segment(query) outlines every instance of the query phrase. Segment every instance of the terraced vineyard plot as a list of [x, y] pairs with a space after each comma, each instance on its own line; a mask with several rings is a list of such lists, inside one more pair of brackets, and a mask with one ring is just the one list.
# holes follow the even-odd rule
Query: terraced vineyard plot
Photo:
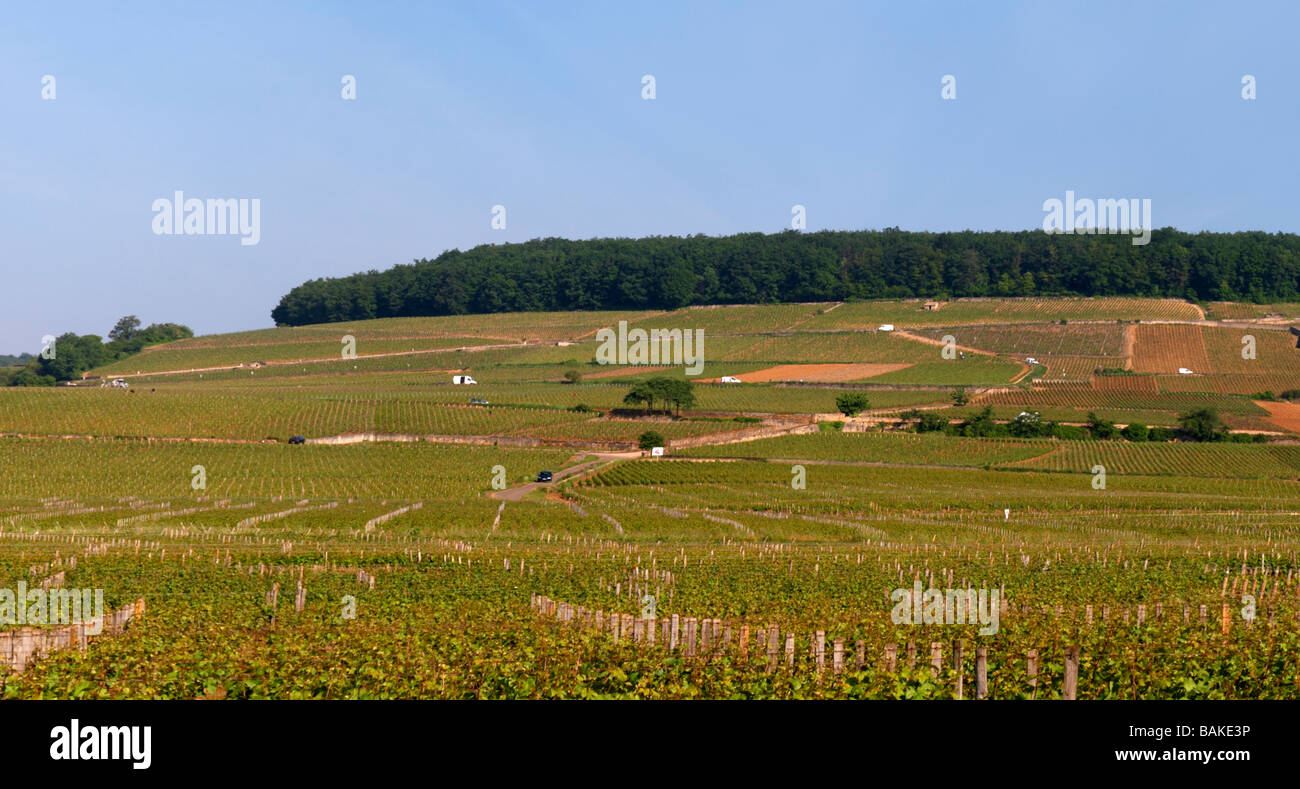
[[801, 329], [833, 329], [874, 328], [883, 323], [894, 323], [900, 328], [928, 326], [951, 326], [967, 324], [1034, 323], [1064, 319], [1069, 321], [1090, 320], [1197, 320], [1204, 317], [1196, 306], [1181, 300], [1107, 297], [1091, 299], [1047, 299], [1025, 298], [990, 299], [960, 299], [944, 303], [940, 310], [923, 311], [924, 300], [851, 302], [810, 320]]
[[1008, 383], [1026, 371], [1026, 367], [1010, 359], [967, 354], [966, 359], [932, 361], [917, 363], [907, 368], [871, 377], [868, 382], [874, 384], [943, 385], [996, 385]]
[[[335, 377], [346, 375], [381, 375], [403, 373], [421, 373], [448, 378], [466, 365], [467, 354], [463, 352], [431, 351], [389, 356], [365, 357], [319, 362], [305, 362], [301, 364], [276, 364], [254, 369], [244, 368], [208, 370], [176, 373], [148, 374], [134, 378], [134, 369], [122, 375], [132, 386], [154, 387], [160, 384], [187, 383], [255, 384], [264, 381], [275, 385], [290, 381], [306, 380], [324, 376]], [[77, 388], [95, 388], [97, 382], [77, 383]]]
[[427, 320], [444, 321], [444, 331], [455, 331], [452, 327], [472, 329], [482, 332], [504, 332], [509, 335], [532, 340], [574, 340], [589, 336], [603, 326], [616, 326], [620, 320], [626, 320], [630, 323], [647, 319], [661, 312], [656, 310], [611, 310], [604, 311], [530, 312], [448, 316], [434, 319], [418, 318], [400, 320], [422, 321]]
[[[531, 481], [539, 468], [559, 468], [572, 451], [522, 450], [428, 444], [365, 444], [347, 447], [152, 443], [124, 440], [0, 439], [0, 458], [11, 471], [0, 477], [0, 499], [34, 499], [51, 496], [75, 497], [86, 501], [119, 500], [123, 495], [170, 501], [175, 505], [202, 495], [209, 497], [346, 499], [357, 498], [390, 499], [473, 498], [490, 487], [492, 466], [504, 465], [510, 481]], [[205, 466], [206, 489], [198, 492], [192, 488], [195, 464]]]
[[611, 441], [634, 442], [643, 432], [652, 431], [660, 433], [670, 442], [675, 439], [741, 430], [751, 426], [725, 421], [662, 421], [597, 418], [558, 425], [547, 425], [523, 428], [509, 434], [512, 435], [559, 439], [584, 439], [596, 441]]
[[444, 404], [426, 401], [385, 401], [377, 404], [374, 418], [376, 431], [390, 433], [455, 435], [497, 435], [550, 426], [563, 433], [564, 427], [578, 424], [591, 416], [563, 410], [501, 406], [481, 406]]
[[1122, 353], [1124, 327], [1117, 324], [1076, 324], [1063, 326], [1058, 324], [988, 325], [938, 327], [919, 330], [920, 334], [935, 339], [951, 334], [958, 345], [991, 351], [996, 353], [1032, 356], [1044, 361], [1051, 367], [1050, 358], [1059, 355], [1103, 357], [1119, 357]]
[[703, 447], [682, 450], [675, 455], [695, 457], [737, 457], [797, 459], [898, 464], [945, 465], [980, 467], [1029, 459], [1055, 450], [1055, 442], [1044, 439], [1023, 440], [1005, 439], [974, 439], [927, 434], [818, 433], [765, 439], [740, 444]]
[[1176, 375], [1158, 377], [1158, 384], [1161, 391], [1168, 393], [1205, 393], [1250, 395], [1268, 391], [1278, 393], [1291, 389], [1300, 388], [1300, 376], [1292, 375], [1217, 375], [1193, 376]]
[[1233, 302], [1212, 302], [1207, 313], [1207, 317], [1214, 320], [1246, 320], [1259, 319], [1275, 316], [1293, 320], [1300, 319], [1300, 303], [1257, 304]]
[[[786, 331], [798, 326], [813, 316], [820, 314], [832, 305], [828, 303], [804, 304], [739, 305], [690, 307], [629, 322], [629, 328], [656, 329], [704, 329], [707, 344], [709, 337], [733, 334], [752, 335]], [[617, 330], [616, 322], [602, 325]]]
[[598, 383], [573, 385], [553, 383], [511, 382], [504, 383], [482, 382], [476, 385], [454, 385], [439, 378], [422, 383], [417, 381], [406, 391], [394, 393], [390, 399], [442, 404], [449, 406], [468, 406], [473, 398], [486, 399], [494, 411], [498, 407], [517, 407], [521, 415], [531, 412], [544, 421], [550, 421], [549, 410], [564, 409], [580, 404], [598, 408], [622, 407], [622, 399], [632, 385], [630, 381], [617, 384]]
[[[1204, 345], [1209, 359], [1209, 366], [1204, 369], [1206, 373], [1237, 375], [1288, 375], [1300, 381], [1300, 350], [1297, 346], [1298, 336], [1289, 332], [1252, 327], [1234, 328], [1220, 328], [1202, 327]], [[1255, 358], [1248, 359], [1243, 357], [1243, 351], [1249, 348], [1243, 341], [1247, 336], [1254, 337]]]
[[1094, 389], [1091, 385], [1073, 384], [1055, 384], [1028, 390], [997, 392], [979, 396], [977, 404], [998, 406], [1005, 405], [1026, 408], [1066, 407], [1077, 408], [1144, 410], [1156, 410], [1179, 412], [1201, 407], [1213, 407], [1222, 413], [1255, 416], [1263, 415], [1262, 409], [1250, 400], [1242, 397], [1181, 394], [1153, 394], [1137, 389]]
[[1122, 392], [1154, 394], [1159, 391], [1158, 379], [1154, 376], [1122, 375], [1098, 375], [1091, 378], [1091, 385], [1094, 390], [1101, 392]]
[[[1088, 406], [1083, 407], [1045, 406], [1030, 409], [1038, 412], [1042, 421], [1081, 426], [1088, 423], [1092, 414], [1121, 426], [1136, 423], [1154, 427], [1178, 428], [1179, 411]], [[1221, 417], [1226, 427], [1233, 431], [1249, 431], [1269, 433], [1279, 433], [1283, 429], [1259, 415], [1223, 413]], [[1015, 419], [1025, 408], [1018, 406], [992, 406], [992, 416], [995, 420], [1008, 421]], [[962, 422], [974, 413], [968, 407], [943, 409], [938, 414], [952, 421]]]
[[[183, 341], [143, 352], [92, 371], [94, 375], [108, 378], [164, 371], [184, 371], [265, 363], [271, 367], [305, 360], [314, 364], [322, 360], [343, 362], [342, 353], [344, 346], [339, 340], [344, 334], [340, 331], [330, 341], [200, 347], [183, 346]], [[397, 340], [357, 340], [353, 348], [358, 359], [380, 354], [419, 362], [408, 357], [440, 349], [483, 345], [488, 342], [481, 338], [456, 337], [448, 338], [417, 337]]]
[[1211, 364], [1205, 348], [1201, 327], [1192, 325], [1138, 325], [1136, 329], [1134, 350], [1133, 371], [1140, 373], [1178, 373], [1180, 368], [1190, 369], [1195, 373], [1211, 373], [1217, 371]]
[[296, 434], [318, 436], [375, 429], [375, 400], [353, 395], [320, 395], [313, 397], [289, 394], [243, 394], [198, 392], [178, 390], [151, 392], [140, 386], [135, 392], [100, 389], [0, 389], [0, 432], [45, 435], [82, 435], [148, 437], [188, 437], [261, 441], [267, 438], [284, 441]]
[[659, 313], [653, 311], [570, 311], [566, 312], [524, 312], [500, 314], [475, 314], [427, 317], [383, 318], [257, 330], [199, 337], [183, 341], [189, 347], [219, 347], [289, 342], [336, 341], [343, 334], [351, 334], [361, 340], [394, 340], [443, 337], [466, 337], [498, 339], [517, 343], [525, 339], [574, 339], [607, 324], [622, 320], [637, 321]]
[[[703, 370], [700, 377], [716, 376], [724, 373], [717, 372], [718, 366], [738, 362], [755, 361], [764, 362], [769, 360], [762, 358], [763, 354], [751, 353], [752, 348], [768, 338], [764, 335], [729, 336], [721, 335], [709, 335], [706, 331], [702, 347], [697, 339], [692, 341], [691, 352], [702, 360]], [[593, 365], [593, 369], [599, 372], [611, 371], [631, 365]], [[596, 345], [592, 345], [588, 361], [596, 361]], [[671, 359], [661, 358], [661, 364], [671, 364]], [[675, 369], [683, 369], [686, 365], [675, 365]]]
[[883, 332], [827, 332], [823, 333], [802, 333], [785, 336], [764, 338], [744, 348], [728, 354], [725, 358], [730, 361], [763, 361], [777, 363], [806, 363], [829, 362], [856, 363], [908, 363], [939, 358], [939, 348]]
[[1300, 477], [1300, 445], [1270, 446], [1219, 444], [1139, 444], [1104, 441], [1063, 441], [1056, 451], [1041, 457], [1017, 462], [1012, 465], [1029, 468], [1090, 473], [1094, 465], [1103, 465], [1108, 475], [1117, 474], [1158, 474], [1188, 476], [1264, 477], [1295, 480]]
[[[1177, 427], [1178, 412], [1161, 410], [1133, 409], [1088, 406], [1084, 407], [1045, 406], [1028, 409], [1038, 412], [1042, 421], [1073, 425], [1087, 425], [1089, 414], [1096, 414], [1099, 418], [1113, 422], [1121, 426], [1134, 423], [1144, 424], [1150, 427]], [[1013, 420], [1027, 408], [1019, 406], [994, 405], [992, 409], [992, 419], [1004, 421]], [[938, 411], [939, 415], [954, 422], [961, 422], [975, 414], [969, 406], [964, 408], [949, 408]], [[1244, 418], [1227, 415], [1224, 421], [1235, 426], [1237, 421]]]
[[[695, 386], [698, 411], [730, 411], [752, 413], [798, 414], [836, 413], [836, 397], [845, 390], [831, 387], [746, 384], [710, 384]], [[872, 408], [885, 408], [946, 402], [951, 392], [945, 389], [903, 389], [872, 388], [852, 390], [868, 397]]]
[[1117, 357], [1076, 356], [1054, 355], [1040, 360], [1048, 369], [1042, 380], [1051, 381], [1076, 381], [1092, 379], [1098, 369], [1124, 369], [1127, 359]]
[[[1134, 528], [1133, 544], [1142, 540], [1141, 532], [1160, 533], [1167, 539], [1194, 541], [1183, 532], [1174, 539], [1165, 531], [1173, 522], [1190, 531], [1221, 532], [1235, 540], [1254, 539], [1267, 544], [1267, 530], [1251, 531], [1249, 523], [1229, 531], [1222, 526], [1234, 517], [1206, 518], [1208, 512], [1272, 512], [1269, 529], [1295, 530], [1290, 515], [1297, 489], [1295, 481], [1268, 473], [1234, 478], [1153, 476], [1109, 472], [1105, 493], [1090, 487], [1090, 466], [1079, 475], [1077, 486], [1064, 482], [1060, 473], [1025, 469], [1021, 471], [832, 465], [818, 466], [807, 490], [791, 489], [789, 467], [774, 463], [643, 460], [621, 463], [578, 483], [579, 489], [635, 486], [692, 492], [694, 486], [710, 484], [708, 499], [715, 507], [848, 517], [868, 517], [878, 526], [892, 531], [896, 539], [930, 537], [941, 523], [945, 530], [974, 528], [992, 536], [1031, 544], [1053, 534], [1065, 513], [1082, 529]], [[1279, 472], [1291, 460], [1277, 461], [1252, 445], [1178, 445], [1181, 450], [1202, 448], [1258, 450], [1246, 454], [1259, 468]], [[1185, 462], [1192, 468], [1214, 469], [1221, 456], [1212, 451], [1207, 454], [1188, 453]], [[1122, 454], [1128, 445], [1118, 442], [1098, 442]], [[1002, 509], [1010, 507], [1015, 522], [1006, 526]], [[1061, 442], [1062, 446], [1085, 445], [1089, 442]]]

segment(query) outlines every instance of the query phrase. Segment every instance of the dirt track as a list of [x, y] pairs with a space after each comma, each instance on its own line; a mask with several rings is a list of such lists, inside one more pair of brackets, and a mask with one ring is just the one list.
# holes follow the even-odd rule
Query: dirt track
[[[552, 483], [544, 483], [534, 482], [501, 491], [495, 491], [491, 494], [491, 498], [504, 501], [517, 502], [523, 499], [527, 494], [542, 488], [548, 488], [553, 483], [605, 464], [613, 460], [638, 458], [642, 455], [640, 451], [617, 453], [597, 453], [598, 460], [585, 462], [554, 472]], [[584, 452], [582, 456], [589, 454]]]
[[[941, 340], [899, 329], [894, 329], [893, 335], [939, 347], [945, 347], [946, 343]], [[958, 350], [979, 355], [988, 356], [998, 356], [995, 352], [962, 345], [953, 346]]]

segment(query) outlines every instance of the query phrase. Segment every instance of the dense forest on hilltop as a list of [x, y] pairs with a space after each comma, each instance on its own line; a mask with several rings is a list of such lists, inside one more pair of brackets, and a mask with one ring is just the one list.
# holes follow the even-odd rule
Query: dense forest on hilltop
[[432, 259], [344, 277], [312, 280], [290, 290], [271, 313], [278, 326], [374, 318], [503, 312], [641, 308], [668, 309], [697, 304], [800, 302], [881, 298], [1019, 296], [1105, 296], [1120, 295], [1259, 302], [1294, 300], [1300, 293], [1300, 235], [1257, 232], [1188, 233], [1168, 228], [1153, 231], [1149, 245], [1132, 245], [1133, 235], [1049, 234], [1041, 231], [928, 233], [897, 230], [753, 233], [719, 237], [706, 236], [576, 240], [553, 238], [448, 251]]

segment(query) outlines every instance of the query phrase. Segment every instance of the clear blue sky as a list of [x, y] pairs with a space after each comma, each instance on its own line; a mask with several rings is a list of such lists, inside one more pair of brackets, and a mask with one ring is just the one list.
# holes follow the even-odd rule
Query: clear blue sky
[[[0, 26], [0, 354], [39, 350], [42, 334], [106, 333], [119, 315], [187, 323], [201, 334], [270, 326], [269, 312], [286, 290], [307, 279], [386, 267], [455, 248], [548, 236], [576, 238], [782, 230], [795, 203], [807, 206], [808, 228], [1023, 229], [1041, 226], [1043, 201], [1072, 189], [1080, 196], [1151, 198], [1154, 224], [1192, 230], [1300, 231], [1296, 194], [1300, 107], [1299, 13], [1294, 3], [1191, 2], [583, 3], [10, 3]], [[243, 247], [235, 236], [154, 236], [151, 203], [180, 189], [188, 196], [261, 199], [261, 243]], [[340, 98], [342, 75], [357, 76], [357, 100]], [[507, 206], [507, 230], [489, 227], [494, 204]], [[939, 97], [944, 74], [956, 76], [957, 100]], [[1244, 74], [1256, 76], [1258, 99], [1240, 98]], [[656, 76], [656, 100], [640, 98], [644, 74]], [[55, 76], [57, 98], [42, 100], [41, 79]]]

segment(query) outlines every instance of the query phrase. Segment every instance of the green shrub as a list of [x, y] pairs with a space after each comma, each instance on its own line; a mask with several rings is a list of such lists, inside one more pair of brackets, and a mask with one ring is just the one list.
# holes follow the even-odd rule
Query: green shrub
[[1121, 435], [1127, 440], [1133, 442], [1144, 442], [1149, 440], [1149, 429], [1146, 425], [1139, 423], [1131, 423], [1121, 430]]
[[667, 445], [663, 435], [655, 431], [646, 431], [639, 436], [638, 442], [640, 449], [647, 451], [655, 447], [659, 447]]
[[853, 417], [870, 408], [870, 403], [868, 398], [865, 394], [852, 392], [847, 392], [838, 396], [836, 400], [837, 409], [846, 416]]

